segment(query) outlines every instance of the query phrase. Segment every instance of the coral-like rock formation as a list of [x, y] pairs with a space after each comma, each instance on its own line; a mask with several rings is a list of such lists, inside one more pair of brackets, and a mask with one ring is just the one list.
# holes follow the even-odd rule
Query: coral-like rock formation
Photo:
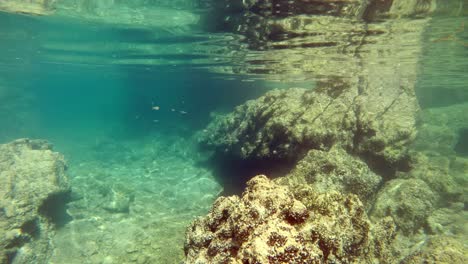
[[358, 195], [359, 199], [366, 204], [371, 200], [377, 191], [382, 181], [382, 177], [372, 172], [364, 162], [357, 158], [350, 155], [341, 149], [334, 148], [329, 151], [313, 150], [309, 151], [305, 157], [299, 161], [293, 170], [284, 177], [278, 178], [276, 182], [290, 186], [299, 186], [308, 184], [313, 187], [315, 191], [322, 193], [332, 191], [336, 191], [345, 194], [351, 193]]
[[249, 181], [247, 189], [242, 196], [221, 197], [217, 200], [208, 216], [195, 220], [187, 230], [185, 247], [186, 263], [335, 263], [363, 263], [371, 261], [379, 261], [385, 254], [387, 246], [391, 243], [394, 229], [391, 223], [385, 221], [385, 228], [372, 227], [366, 216], [363, 205], [355, 195], [342, 195], [336, 192], [321, 194], [305, 189], [297, 194], [297, 200], [288, 187], [277, 185], [264, 176], [257, 176]]
[[7, 144], [0, 145], [0, 235], [0, 263], [45, 263], [50, 253], [50, 237], [54, 231], [54, 222], [58, 216], [56, 212], [65, 201], [61, 199], [69, 192], [69, 183], [65, 173], [66, 167], [63, 156], [51, 150], [51, 145], [44, 141], [36, 140], [20, 139]]

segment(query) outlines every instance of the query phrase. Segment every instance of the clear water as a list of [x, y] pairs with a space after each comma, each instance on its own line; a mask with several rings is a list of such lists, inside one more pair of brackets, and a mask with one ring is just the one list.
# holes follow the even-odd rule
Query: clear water
[[[314, 70], [303, 67], [308, 62], [322, 59], [308, 57], [303, 49], [293, 49], [291, 67], [278, 70], [276, 64], [283, 68], [282, 60], [259, 50], [251, 50], [240, 35], [223, 32], [208, 32], [199, 20], [206, 10], [190, 1], [135, 1], [125, 5], [107, 1], [63, 1], [54, 14], [41, 16], [0, 11], [0, 144], [22, 137], [47, 139], [67, 158], [73, 190], [80, 199], [70, 204], [69, 214], [74, 218], [58, 231], [54, 243], [55, 249], [50, 263], [125, 263], [130, 260], [140, 263], [178, 263], [183, 257], [184, 230], [193, 217], [206, 214], [215, 198], [223, 191], [210, 168], [200, 167], [197, 162], [201, 155], [191, 137], [207, 125], [213, 112], [226, 112], [249, 99], [254, 99], [274, 88], [305, 87], [312, 88], [324, 78], [321, 72], [314, 74]], [[455, 151], [461, 156], [468, 156], [468, 124], [450, 118], [453, 109], [468, 109], [468, 31], [462, 26], [468, 23], [466, 17], [445, 15], [432, 19], [423, 36], [423, 46], [414, 54], [419, 57], [416, 89], [423, 114], [448, 115], [446, 127], [459, 137]], [[119, 193], [133, 198], [130, 213], [116, 213], [103, 209], [102, 202]], [[410, 54], [396, 59], [403, 64], [413, 59]], [[394, 61], [389, 61], [390, 68], [394, 69]], [[342, 59], [338, 53], [335, 60]]]

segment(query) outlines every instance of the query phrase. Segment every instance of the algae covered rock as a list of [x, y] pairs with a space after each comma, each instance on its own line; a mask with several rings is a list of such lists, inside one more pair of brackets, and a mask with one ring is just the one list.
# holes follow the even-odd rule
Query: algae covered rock
[[[227, 152], [243, 159], [281, 158], [288, 159], [293, 159], [312, 148], [321, 149], [328, 149], [338, 141], [350, 142], [351, 138], [350, 131], [354, 123], [352, 111], [346, 103], [352, 103], [352, 98], [345, 102], [341, 101], [335, 102], [326, 95], [316, 96], [312, 90], [300, 89], [290, 89], [286, 90], [275, 90], [268, 93], [256, 100], [251, 100], [240, 106], [236, 107], [235, 111], [225, 116], [219, 116], [211, 123], [201, 136], [200, 142], [208, 147], [213, 148], [221, 152]], [[351, 120], [347, 122], [342, 117], [348, 113]], [[324, 112], [323, 106], [330, 110]], [[342, 126], [351, 126], [348, 130]], [[327, 107], [332, 103], [333, 107]]]
[[427, 220], [429, 232], [432, 234], [444, 235], [456, 237], [461, 237], [460, 241], [464, 241], [463, 237], [468, 233], [468, 225], [465, 223], [468, 218], [468, 212], [465, 207], [464, 203], [458, 202], [460, 203], [453, 203], [450, 207], [446, 208], [442, 208], [435, 210], [428, 218]]
[[411, 234], [415, 233], [425, 226], [427, 222], [427, 218], [436, 207], [439, 199], [438, 194], [433, 191], [424, 181], [417, 179], [397, 179], [387, 182], [378, 195], [370, 215], [374, 219], [381, 219], [384, 217], [389, 216], [393, 218], [398, 228], [406, 234]]
[[36, 140], [20, 139], [7, 144], [0, 145], [0, 234], [0, 263], [45, 263], [50, 253], [50, 238], [54, 231], [54, 226], [61, 216], [58, 212], [65, 202], [65, 198], [69, 191], [69, 182], [65, 173], [66, 167], [63, 156], [51, 150], [51, 145], [44, 141]]
[[283, 184], [290, 186], [295, 186], [307, 184], [311, 186], [318, 192], [323, 193], [328, 192], [333, 190], [345, 194], [353, 193], [359, 197], [361, 201], [367, 204], [375, 194], [382, 182], [382, 177], [376, 174], [370, 170], [366, 163], [340, 149], [333, 148], [329, 151], [313, 150], [309, 151], [305, 157], [297, 163], [294, 169], [284, 177], [278, 178], [277, 182]]
[[389, 92], [371, 88], [366, 93], [357, 88], [345, 86], [325, 86], [312, 90], [299, 88], [283, 90], [274, 90], [255, 100], [251, 100], [240, 106], [236, 107], [235, 111], [225, 116], [219, 116], [200, 134], [200, 143], [206, 147], [212, 149], [221, 154], [225, 153], [241, 159], [263, 159], [296, 160], [300, 158], [311, 149], [327, 150], [336, 145], [353, 153], [361, 155], [382, 167], [397, 167], [402, 163], [406, 163], [408, 158], [407, 147], [413, 140], [416, 134], [415, 125], [415, 118], [418, 108], [413, 92], [404, 88], [394, 88], [400, 91]]
[[401, 263], [406, 264], [433, 263], [447, 263], [460, 264], [468, 262], [468, 256], [466, 246], [461, 242], [449, 236], [434, 236], [429, 239], [420, 249], [404, 259]]
[[448, 155], [444, 155], [436, 153], [427, 152], [425, 153], [415, 153], [413, 158], [414, 162], [413, 169], [407, 173], [403, 174], [404, 178], [418, 179], [422, 180], [435, 192], [443, 199], [444, 203], [459, 202], [463, 202], [463, 196], [468, 185], [468, 180], [466, 176], [468, 165], [468, 159], [458, 156]]
[[187, 230], [185, 246], [186, 263], [341, 263], [364, 263], [371, 260], [379, 261], [384, 254], [387, 243], [391, 243], [393, 234], [391, 222], [384, 232], [373, 232], [374, 228], [367, 219], [363, 205], [355, 195], [343, 195], [336, 192], [321, 194], [308, 190], [302, 190], [297, 195], [301, 198], [296, 199], [288, 187], [277, 185], [264, 176], [258, 176], [248, 181], [248, 186], [242, 196], [221, 197], [214, 204], [208, 216], [196, 219]]

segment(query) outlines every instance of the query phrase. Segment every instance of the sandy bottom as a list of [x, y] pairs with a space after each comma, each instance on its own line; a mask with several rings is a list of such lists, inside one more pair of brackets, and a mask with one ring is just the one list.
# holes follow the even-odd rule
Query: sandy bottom
[[69, 175], [71, 179], [73, 195], [67, 209], [68, 213], [73, 219], [58, 230], [52, 245], [54, 253], [50, 263], [180, 263], [183, 258], [184, 232], [188, 224], [197, 216], [205, 215], [213, 202], [222, 190], [210, 171], [196, 164], [199, 156], [190, 140], [178, 137], [156, 136], [150, 140], [130, 141], [116, 141], [105, 139], [100, 139], [91, 144], [81, 145], [73, 150], [69, 158]]

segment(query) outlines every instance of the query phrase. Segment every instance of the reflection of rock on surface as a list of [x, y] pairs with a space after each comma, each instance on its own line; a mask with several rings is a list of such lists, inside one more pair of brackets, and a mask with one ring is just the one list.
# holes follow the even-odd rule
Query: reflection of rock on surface
[[366, 82], [367, 76], [371, 76], [373, 71], [389, 74], [385, 81], [396, 76], [413, 84], [420, 44], [421, 34], [429, 19], [395, 19], [401, 17], [415, 16], [422, 17], [434, 11], [435, 0], [424, 0], [366, 1], [362, 0], [352, 1], [251, 1], [243, 6], [234, 0], [227, 5], [221, 5], [217, 11], [225, 14], [219, 22], [220, 28], [244, 36], [249, 48], [261, 52], [240, 52], [235, 57], [236, 63], [233, 72], [267, 74], [266, 78], [284, 79], [297, 78], [313, 78], [330, 82], [341, 80], [351, 83]]
[[56, 212], [65, 201], [65, 197], [69, 190], [69, 184], [65, 171], [66, 167], [64, 159], [60, 154], [51, 151], [51, 145], [44, 141], [21, 139], [0, 146], [0, 233], [7, 236], [1, 236], [0, 245], [0, 262], [12, 261], [10, 263], [44, 263], [49, 256], [50, 250], [49, 240], [54, 231], [54, 225], [59, 219], [61, 212]]
[[0, 2], [0, 11], [15, 13], [20, 13], [34, 15], [49, 15], [53, 13], [52, 5], [57, 0], [31, 0], [27, 1], [21, 0], [6, 0]]
[[258, 176], [249, 181], [248, 186], [242, 197], [233, 196], [229, 197], [222, 197], [217, 200], [208, 216], [198, 219], [188, 228], [185, 247], [187, 263], [322, 263], [326, 261], [337, 263], [368, 263], [372, 260], [379, 260], [386, 255], [386, 247], [391, 243], [394, 230], [390, 223], [382, 222], [387, 224], [386, 232], [378, 225], [372, 226], [367, 219], [363, 206], [355, 195], [342, 195], [336, 192], [332, 192], [325, 194], [317, 194], [309, 190], [303, 190], [294, 194], [287, 187], [276, 185], [264, 176]]

